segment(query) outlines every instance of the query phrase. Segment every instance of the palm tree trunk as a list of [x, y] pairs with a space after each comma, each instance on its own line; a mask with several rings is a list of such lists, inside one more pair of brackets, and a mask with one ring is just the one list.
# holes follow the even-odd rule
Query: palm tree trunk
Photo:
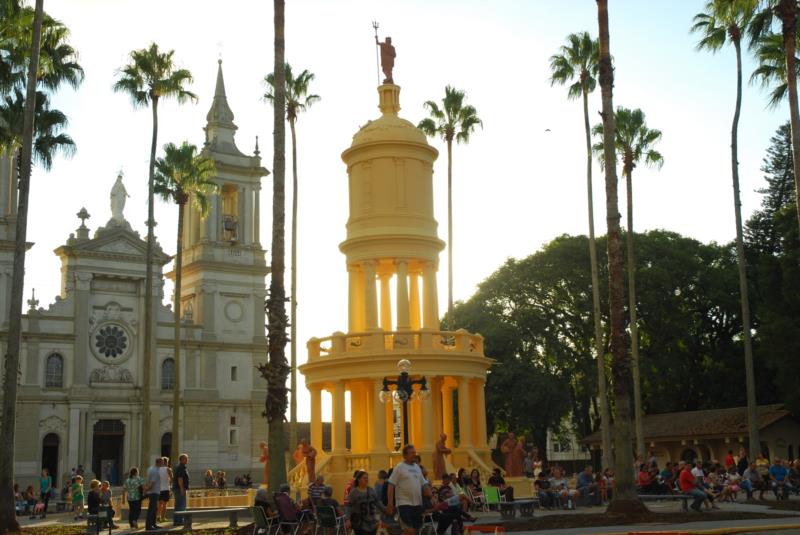
[[447, 143], [448, 169], [448, 241], [447, 245], [448, 253], [448, 319], [452, 322], [453, 302], [453, 221], [452, 198], [452, 140], [448, 138]]
[[152, 114], [153, 124], [148, 183], [148, 208], [145, 281], [144, 294], [144, 335], [142, 391], [142, 446], [141, 450], [142, 460], [142, 467], [150, 466], [149, 461], [151, 454], [151, 426], [150, 381], [152, 358], [153, 326], [153, 277], [152, 266], [154, 254], [154, 172], [157, 148], [158, 126], [158, 96], [153, 96], [152, 101]]
[[608, 259], [609, 271], [610, 344], [616, 416], [615, 421], [615, 486], [613, 500], [608, 510], [613, 512], [624, 513], [647, 510], [636, 494], [631, 465], [632, 461], [630, 398], [631, 375], [623, 322], [624, 310], [624, 281], [620, 231], [620, 215], [618, 206], [613, 99], [613, 71], [611, 59], [608, 19], [608, 0], [597, 0], [600, 50], [599, 55], [599, 78], [601, 88], [606, 195]]
[[611, 422], [605, 368], [605, 356], [601, 318], [601, 311], [597, 254], [594, 224], [592, 165], [591, 131], [588, 108], [588, 93], [584, 88], [583, 95], [584, 121], [587, 153], [587, 192], [589, 227], [589, 248], [590, 254], [595, 344], [595, 353], [597, 361], [598, 375], [598, 389], [603, 468], [610, 468], [613, 464], [613, 456], [611, 436]]
[[287, 391], [285, 382], [290, 371], [285, 356], [286, 335], [285, 286], [284, 279], [285, 265], [285, 101], [284, 0], [274, 0], [274, 59], [275, 91], [274, 105], [273, 204], [271, 268], [271, 280], [267, 305], [268, 323], [269, 364], [261, 369], [268, 382], [267, 391], [266, 410], [268, 423], [269, 447], [272, 453], [270, 461], [269, 488], [274, 489], [286, 481], [286, 440], [282, 426], [287, 406]]
[[[791, 132], [794, 175], [795, 179], [796, 207], [796, 215], [800, 227], [800, 111], [798, 107], [797, 76], [787, 76], [787, 84], [789, 99]], [[797, 7], [796, 0], [781, 0], [777, 10], [782, 22], [782, 31], [787, 73], [795, 73], [797, 68], [795, 59], [797, 32]]]
[[736, 104], [731, 133], [731, 158], [736, 230], [736, 246], [740, 291], [745, 360], [749, 441], [750, 454], [754, 457], [761, 452], [758, 424], [758, 410], [756, 402], [754, 370], [747, 274], [747, 269], [744, 251], [738, 166], [738, 124], [740, 115], [742, 96], [742, 76], [741, 45], [739, 40], [734, 40], [737, 65], [737, 89]]
[[290, 126], [292, 146], [293, 186], [292, 209], [291, 248], [291, 277], [290, 326], [290, 359], [291, 374], [290, 383], [291, 396], [290, 413], [290, 431], [289, 444], [293, 446], [298, 443], [297, 430], [297, 349], [296, 341], [297, 333], [297, 251], [297, 224], [298, 202], [297, 156], [295, 122], [291, 119]]
[[626, 164], [625, 171], [627, 191], [627, 233], [626, 237], [629, 309], [629, 318], [631, 342], [631, 364], [634, 398], [634, 425], [636, 437], [636, 452], [645, 458], [646, 454], [642, 420], [643, 416], [640, 370], [639, 365], [639, 343], [635, 275], [636, 271], [634, 245], [633, 214], [632, 169], [631, 164]]
[[180, 376], [181, 326], [181, 306], [182, 262], [183, 236], [185, 201], [181, 198], [178, 203], [178, 218], [176, 248], [175, 265], [174, 311], [174, 356], [173, 403], [171, 449], [170, 457], [173, 464], [177, 464], [180, 447], [179, 432], [180, 428], [181, 388]]
[[34, 24], [32, 31], [32, 47], [26, 85], [26, 96], [23, 121], [23, 137], [19, 165], [18, 196], [13, 263], [13, 276], [10, 302], [7, 350], [4, 363], [2, 415], [0, 434], [0, 533], [19, 531], [19, 524], [16, 519], [13, 488], [14, 478], [14, 465], [16, 410], [22, 324], [22, 309], [26, 247], [28, 206], [32, 160], [37, 79], [43, 15], [43, 0], [36, 0]]

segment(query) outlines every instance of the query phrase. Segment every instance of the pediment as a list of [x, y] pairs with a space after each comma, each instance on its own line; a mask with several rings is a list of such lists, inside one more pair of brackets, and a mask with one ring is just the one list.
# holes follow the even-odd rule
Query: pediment
[[[137, 233], [121, 227], [108, 229], [104, 228], [99, 229], [94, 238], [74, 242], [67, 246], [73, 253], [95, 255], [120, 255], [144, 258], [146, 254], [147, 245], [146, 241], [142, 240]], [[171, 258], [164, 253], [156, 242], [155, 253], [156, 259], [166, 262]]]

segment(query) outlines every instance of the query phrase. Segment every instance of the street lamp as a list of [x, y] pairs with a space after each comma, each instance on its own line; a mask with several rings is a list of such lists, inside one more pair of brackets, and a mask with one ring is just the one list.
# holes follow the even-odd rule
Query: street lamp
[[[406, 359], [402, 359], [396, 364], [400, 373], [396, 380], [389, 379], [384, 376], [383, 383], [383, 387], [379, 394], [379, 398], [382, 403], [392, 402], [396, 400], [402, 404], [403, 430], [403, 445], [408, 444], [408, 410], [407, 403], [411, 400], [417, 399], [421, 401], [427, 399], [431, 393], [427, 387], [427, 380], [424, 376], [418, 379], [411, 379], [409, 372], [412, 363]], [[420, 385], [420, 389], [416, 391], [413, 388], [414, 385]], [[389, 386], [395, 386], [394, 391], [390, 391]]]

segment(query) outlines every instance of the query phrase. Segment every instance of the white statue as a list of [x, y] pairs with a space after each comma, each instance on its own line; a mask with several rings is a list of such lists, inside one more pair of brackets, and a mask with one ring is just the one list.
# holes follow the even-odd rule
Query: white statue
[[110, 192], [110, 202], [112, 217], [112, 221], [119, 223], [123, 223], [125, 220], [123, 213], [127, 197], [129, 197], [122, 181], [122, 172], [120, 172]]

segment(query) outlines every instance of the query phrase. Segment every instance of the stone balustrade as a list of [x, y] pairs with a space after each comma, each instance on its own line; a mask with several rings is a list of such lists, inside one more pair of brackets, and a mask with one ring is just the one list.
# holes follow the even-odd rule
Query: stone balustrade
[[456, 331], [410, 330], [382, 331], [384, 330], [345, 333], [337, 332], [326, 338], [311, 338], [307, 345], [309, 362], [322, 358], [352, 355], [378, 354], [385, 355], [393, 353], [412, 354], [471, 354], [483, 356], [484, 340], [480, 334], [473, 334], [461, 329]]

